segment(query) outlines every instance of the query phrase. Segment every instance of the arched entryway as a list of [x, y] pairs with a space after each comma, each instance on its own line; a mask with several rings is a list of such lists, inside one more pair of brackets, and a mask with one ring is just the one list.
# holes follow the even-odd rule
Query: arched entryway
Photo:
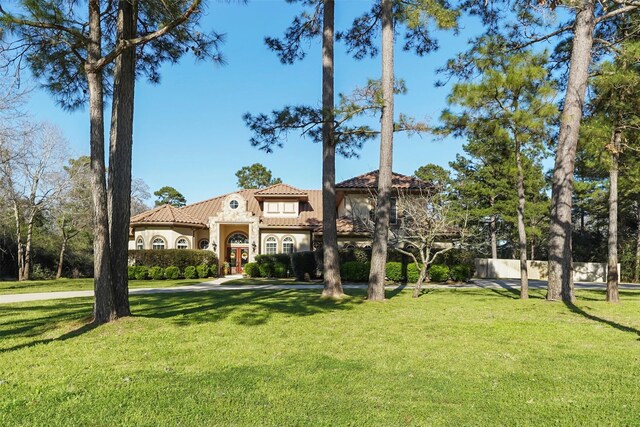
[[226, 242], [226, 262], [230, 264], [231, 274], [239, 274], [243, 272], [244, 267], [249, 261], [249, 240], [248, 235], [242, 232], [238, 232], [236, 231], [229, 235]]

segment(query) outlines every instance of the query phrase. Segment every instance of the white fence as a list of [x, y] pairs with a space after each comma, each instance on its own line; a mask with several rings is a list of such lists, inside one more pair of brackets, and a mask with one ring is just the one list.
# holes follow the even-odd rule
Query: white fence
[[[520, 279], [520, 261], [511, 259], [475, 259], [475, 277], [480, 278], [503, 278]], [[607, 282], [607, 263], [596, 263], [574, 262], [573, 267], [574, 280], [577, 282]], [[548, 276], [548, 261], [527, 261], [529, 279], [534, 279], [547, 280]], [[618, 270], [620, 273], [620, 265], [618, 265]]]

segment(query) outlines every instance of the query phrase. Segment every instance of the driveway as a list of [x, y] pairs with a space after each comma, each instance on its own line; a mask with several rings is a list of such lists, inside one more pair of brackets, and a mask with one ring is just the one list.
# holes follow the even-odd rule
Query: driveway
[[[224, 285], [225, 282], [241, 278], [241, 276], [229, 276], [207, 282], [191, 285], [168, 288], [141, 288], [129, 290], [130, 295], [192, 292], [215, 291], [268, 290], [318, 290], [323, 288], [322, 284], [260, 285]], [[93, 297], [93, 289], [84, 291], [71, 291], [0, 295], [0, 304], [47, 300], [66, 299], [70, 298]], [[518, 279], [475, 279], [469, 283], [445, 285], [432, 285], [428, 284], [423, 287], [427, 288], [476, 289], [519, 289], [520, 284]], [[591, 290], [606, 290], [606, 283], [576, 283], [576, 289]], [[540, 280], [529, 280], [529, 289], [546, 289], [548, 282]], [[361, 283], [344, 283], [343, 289], [366, 289], [368, 285]], [[618, 287], [622, 290], [640, 290], [640, 284], [622, 284]], [[387, 286], [388, 290], [398, 289], [398, 286]], [[408, 289], [413, 286], [406, 286]], [[405, 286], [400, 284], [401, 288]]]

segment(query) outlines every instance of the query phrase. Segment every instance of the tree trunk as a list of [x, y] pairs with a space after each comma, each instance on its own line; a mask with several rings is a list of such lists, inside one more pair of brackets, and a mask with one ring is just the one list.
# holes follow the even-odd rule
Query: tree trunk
[[634, 283], [638, 283], [640, 276], [640, 202], [636, 202], [636, 250], [635, 258], [634, 275]]
[[85, 65], [87, 75], [89, 98], [91, 175], [92, 197], [94, 216], [94, 291], [95, 295], [94, 314], [94, 322], [99, 324], [108, 322], [116, 318], [111, 280], [109, 225], [107, 206], [107, 196], [105, 176], [104, 121], [104, 92], [102, 71], [94, 69], [93, 64], [101, 57], [101, 43], [100, 2], [96, 0], [89, 0], [89, 35], [90, 41], [87, 52], [88, 61]]
[[380, 162], [378, 181], [378, 194], [376, 210], [376, 217], [372, 248], [372, 255], [368, 291], [368, 300], [373, 301], [384, 300], [385, 269], [387, 254], [392, 188], [392, 173], [394, 101], [394, 66], [393, 59], [394, 37], [392, 0], [382, 0], [381, 5], [382, 33], [382, 76], [381, 80], [383, 101], [381, 123]]
[[24, 247], [23, 262], [24, 263], [23, 276], [22, 280], [30, 280], [31, 260], [31, 252], [33, 237], [33, 231], [35, 216], [33, 212], [29, 219], [27, 226], [27, 233], [26, 242]]
[[[110, 135], [108, 202], [110, 226], [111, 270], [115, 307], [118, 318], [131, 315], [129, 302], [127, 270], [131, 196], [131, 175], [132, 153], [136, 52], [135, 48], [129, 48], [116, 58], [114, 72], [114, 86]], [[131, 39], [136, 36], [137, 2], [129, 0], [120, 0], [119, 5], [117, 32], [118, 39]]]
[[56, 279], [60, 279], [62, 277], [63, 265], [66, 249], [67, 244], [67, 240], [66, 236], [63, 236], [63, 238], [59, 255], [59, 259], [57, 269], [56, 275]]
[[515, 152], [517, 171], [517, 189], [518, 197], [517, 216], [518, 228], [520, 267], [521, 279], [520, 299], [529, 299], [528, 286], [527, 252], [527, 241], [524, 214], [525, 216], [525, 199], [524, 176], [522, 161], [522, 156], [519, 143], [517, 138], [515, 138], [516, 147]]
[[547, 299], [574, 302], [574, 292], [572, 268], [572, 232], [571, 220], [573, 181], [576, 151], [588, 77], [595, 22], [594, 12], [595, 0], [584, 0], [577, 11], [574, 27], [574, 33], [570, 67], [560, 129], [552, 182], [551, 213], [549, 249], [549, 275]]
[[618, 229], [618, 183], [619, 157], [622, 134], [621, 130], [618, 126], [614, 131], [612, 138], [611, 155], [611, 163], [609, 173], [610, 182], [609, 201], [608, 248], [608, 260], [607, 283], [606, 301], [615, 303], [619, 302], [619, 295], [618, 288], [619, 282], [618, 259], [617, 237]]
[[413, 292], [413, 298], [417, 298], [420, 296], [424, 282], [426, 281], [427, 273], [427, 268], [426, 264], [423, 264], [423, 266], [420, 270], [420, 273], [418, 281], [415, 286]]
[[334, 111], [334, 13], [335, 4], [334, 0], [325, 0], [323, 9], [322, 76], [322, 106], [323, 110], [322, 145], [323, 158], [322, 169], [322, 175], [323, 185], [322, 189], [323, 207], [323, 266], [324, 288], [321, 296], [331, 298], [339, 298], [344, 295], [340, 275], [340, 263], [338, 250], [336, 221], [337, 217], [335, 186], [335, 145], [334, 128], [335, 124]]
[[497, 230], [496, 217], [497, 216], [493, 215], [490, 218], [490, 229], [491, 249], [492, 259], [496, 260], [498, 258], [497, 251]]
[[15, 226], [15, 232], [17, 251], [18, 276], [18, 280], [21, 281], [25, 280], [24, 275], [24, 249], [22, 241], [22, 236], [21, 229], [22, 225], [20, 215], [20, 209], [18, 203], [15, 198], [13, 201], [13, 206]]

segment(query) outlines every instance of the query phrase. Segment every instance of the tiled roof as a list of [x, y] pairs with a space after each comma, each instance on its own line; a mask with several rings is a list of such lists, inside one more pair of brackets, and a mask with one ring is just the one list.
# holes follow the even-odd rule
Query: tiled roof
[[281, 195], [292, 196], [307, 196], [307, 191], [302, 190], [283, 183], [278, 184], [256, 191], [255, 196], [277, 196]]
[[[342, 235], [361, 234], [365, 234], [369, 232], [369, 231], [361, 221], [355, 221], [349, 217], [344, 216], [337, 218], [336, 223], [337, 233]], [[323, 229], [321, 222], [315, 230], [315, 232], [322, 233]]]
[[167, 225], [182, 224], [201, 227], [206, 227], [206, 221], [202, 221], [186, 212], [182, 208], [177, 208], [171, 205], [165, 204], [137, 215], [131, 218], [131, 224], [160, 224]]
[[[279, 217], [263, 217], [263, 213], [259, 202], [255, 197], [260, 190], [248, 189], [235, 192], [243, 197], [247, 202], [247, 210], [261, 218], [261, 225], [277, 227], [309, 227], [313, 228], [322, 222], [321, 218], [322, 214], [322, 192], [319, 190], [305, 190], [301, 192], [309, 199], [300, 203], [300, 213], [298, 217], [289, 218]], [[222, 210], [222, 203], [230, 193], [218, 197], [190, 205], [180, 209], [203, 222], [208, 222], [208, 218], [215, 215]]]
[[[377, 188], [378, 184], [378, 169], [365, 174], [346, 180], [336, 184], [336, 188], [352, 188], [350, 189], [360, 188], [364, 189], [371, 188]], [[431, 184], [418, 178], [395, 173], [392, 174], [392, 186], [397, 189], [426, 189], [431, 188]]]

